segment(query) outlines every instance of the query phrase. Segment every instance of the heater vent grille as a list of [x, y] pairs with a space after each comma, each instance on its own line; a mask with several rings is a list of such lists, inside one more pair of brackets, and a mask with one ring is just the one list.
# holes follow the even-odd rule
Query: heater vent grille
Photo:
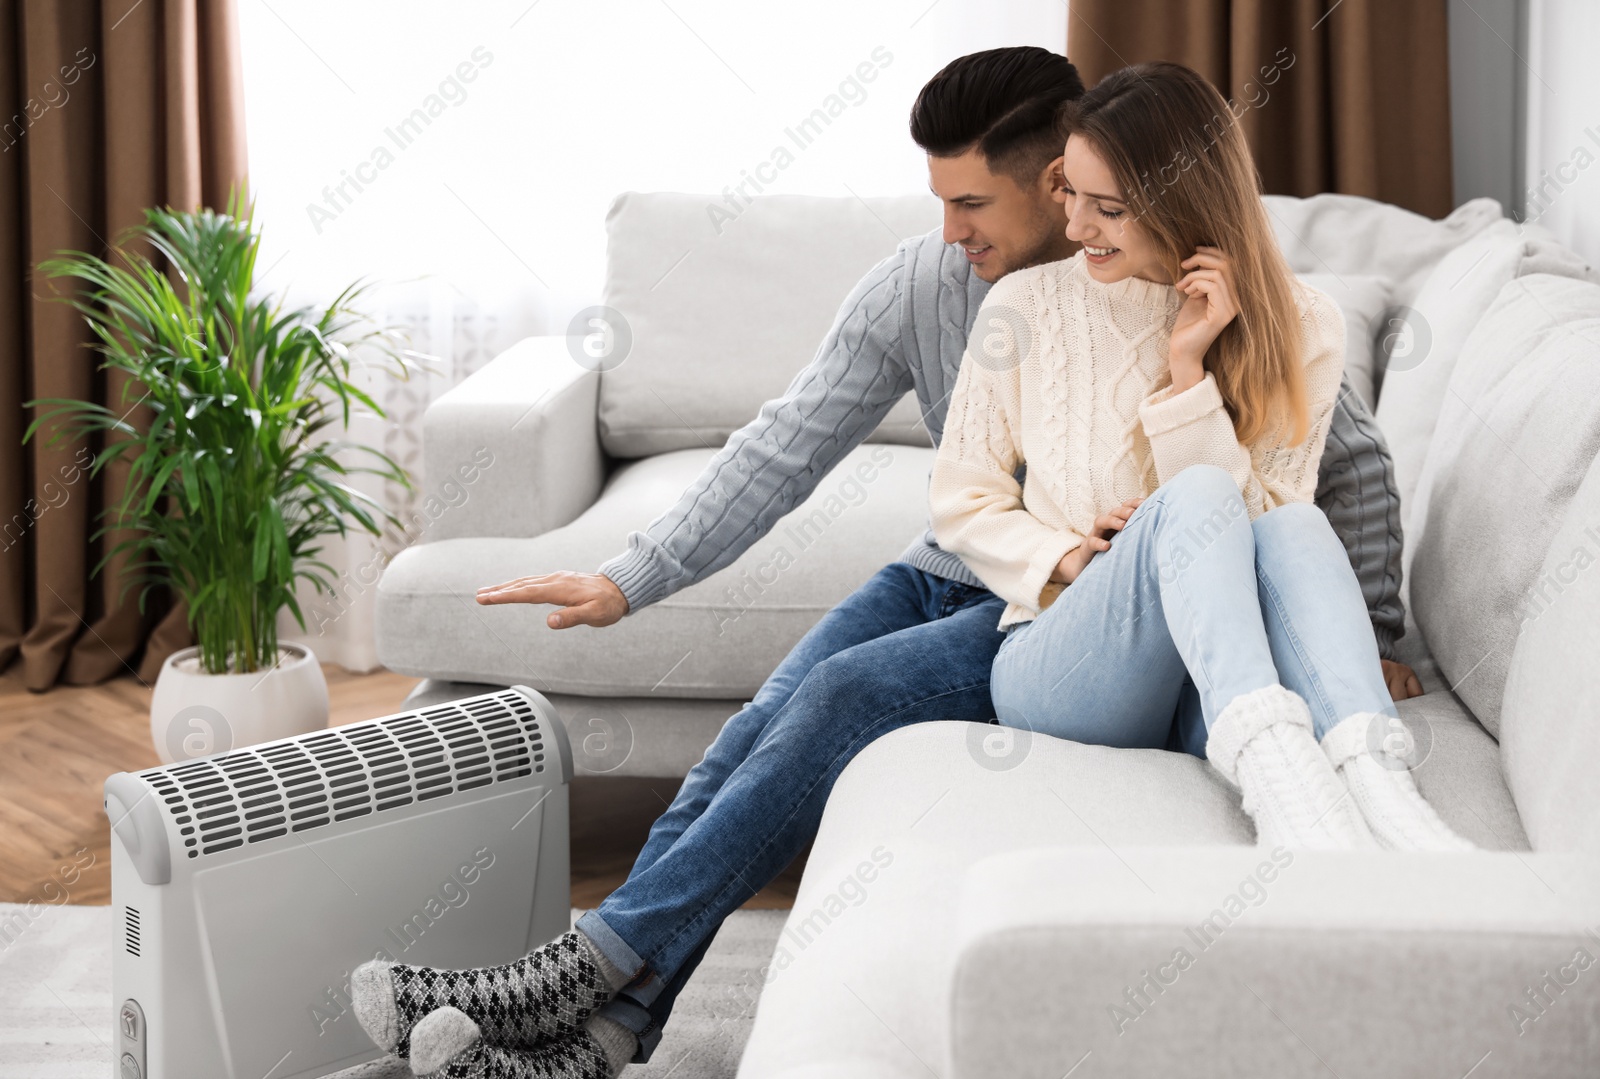
[[448, 795], [545, 771], [545, 753], [537, 715], [528, 699], [514, 689], [167, 766], [138, 774], [156, 790], [182, 835], [190, 859]]
[[124, 907], [124, 916], [125, 949], [129, 955], [136, 957], [141, 956], [141, 924], [139, 911], [135, 908]]

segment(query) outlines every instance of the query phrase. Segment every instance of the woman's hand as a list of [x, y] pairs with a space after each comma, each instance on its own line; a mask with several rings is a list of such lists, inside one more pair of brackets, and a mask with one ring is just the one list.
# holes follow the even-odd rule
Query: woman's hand
[[1095, 554], [1109, 549], [1111, 537], [1123, 528], [1134, 511], [1146, 496], [1140, 496], [1126, 501], [1119, 507], [1097, 517], [1089, 534], [1081, 544], [1062, 558], [1050, 577], [1051, 581], [1070, 585]]
[[1229, 260], [1217, 247], [1199, 246], [1194, 255], [1182, 261], [1179, 265], [1188, 271], [1173, 286], [1186, 296], [1170, 336], [1169, 360], [1176, 392], [1181, 392], [1204, 378], [1204, 358], [1211, 345], [1230, 322], [1240, 314]]

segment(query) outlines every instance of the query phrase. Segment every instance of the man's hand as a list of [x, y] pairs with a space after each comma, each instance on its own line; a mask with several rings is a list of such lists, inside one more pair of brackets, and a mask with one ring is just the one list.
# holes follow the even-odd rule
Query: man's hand
[[1145, 496], [1140, 496], [1126, 501], [1119, 507], [1096, 518], [1090, 533], [1078, 547], [1064, 555], [1048, 580], [1070, 585], [1096, 553], [1109, 549], [1111, 537], [1121, 530]]
[[1388, 660], [1381, 660], [1383, 676], [1392, 699], [1397, 702], [1412, 697], [1423, 695], [1424, 691], [1414, 671], [1407, 665]]
[[518, 578], [498, 585], [482, 587], [475, 596], [480, 604], [525, 603], [555, 604], [562, 608], [547, 615], [547, 623], [553, 630], [580, 625], [604, 627], [615, 623], [628, 613], [628, 602], [618, 587], [603, 574], [561, 571], [554, 573]]

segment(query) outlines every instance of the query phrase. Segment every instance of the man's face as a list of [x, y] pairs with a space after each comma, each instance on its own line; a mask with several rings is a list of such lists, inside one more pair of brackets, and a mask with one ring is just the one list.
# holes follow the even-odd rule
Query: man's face
[[1014, 270], [1070, 257], [1076, 247], [1066, 240], [1064, 210], [1053, 194], [1060, 181], [1060, 159], [1053, 162], [1025, 187], [1010, 176], [991, 172], [984, 157], [975, 149], [955, 157], [928, 156], [930, 187], [944, 205], [943, 241], [961, 246], [979, 279], [992, 283]]

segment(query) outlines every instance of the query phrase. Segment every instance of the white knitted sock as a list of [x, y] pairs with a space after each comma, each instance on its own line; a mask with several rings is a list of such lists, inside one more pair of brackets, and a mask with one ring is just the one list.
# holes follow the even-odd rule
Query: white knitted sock
[[614, 964], [582, 930], [574, 930], [581, 942], [586, 945], [592, 959], [613, 990], [619, 990], [631, 980], [631, 976]]
[[631, 1060], [638, 1048], [638, 1038], [630, 1029], [618, 1022], [605, 1016], [597, 1014], [590, 1017], [586, 1024], [586, 1029], [603, 1052], [614, 1076]]
[[1374, 840], [1356, 806], [1314, 738], [1309, 710], [1301, 696], [1280, 685], [1271, 685], [1234, 697], [1218, 716], [1208, 734], [1207, 757], [1220, 773], [1241, 791], [1243, 810], [1254, 820], [1260, 845], [1296, 849], [1349, 849], [1375, 846]]
[[1400, 719], [1382, 713], [1362, 712], [1346, 717], [1323, 737], [1322, 748], [1380, 845], [1392, 850], [1471, 850], [1477, 847], [1449, 828], [1417, 790], [1406, 759], [1386, 744], [1392, 735], [1408, 736]]

